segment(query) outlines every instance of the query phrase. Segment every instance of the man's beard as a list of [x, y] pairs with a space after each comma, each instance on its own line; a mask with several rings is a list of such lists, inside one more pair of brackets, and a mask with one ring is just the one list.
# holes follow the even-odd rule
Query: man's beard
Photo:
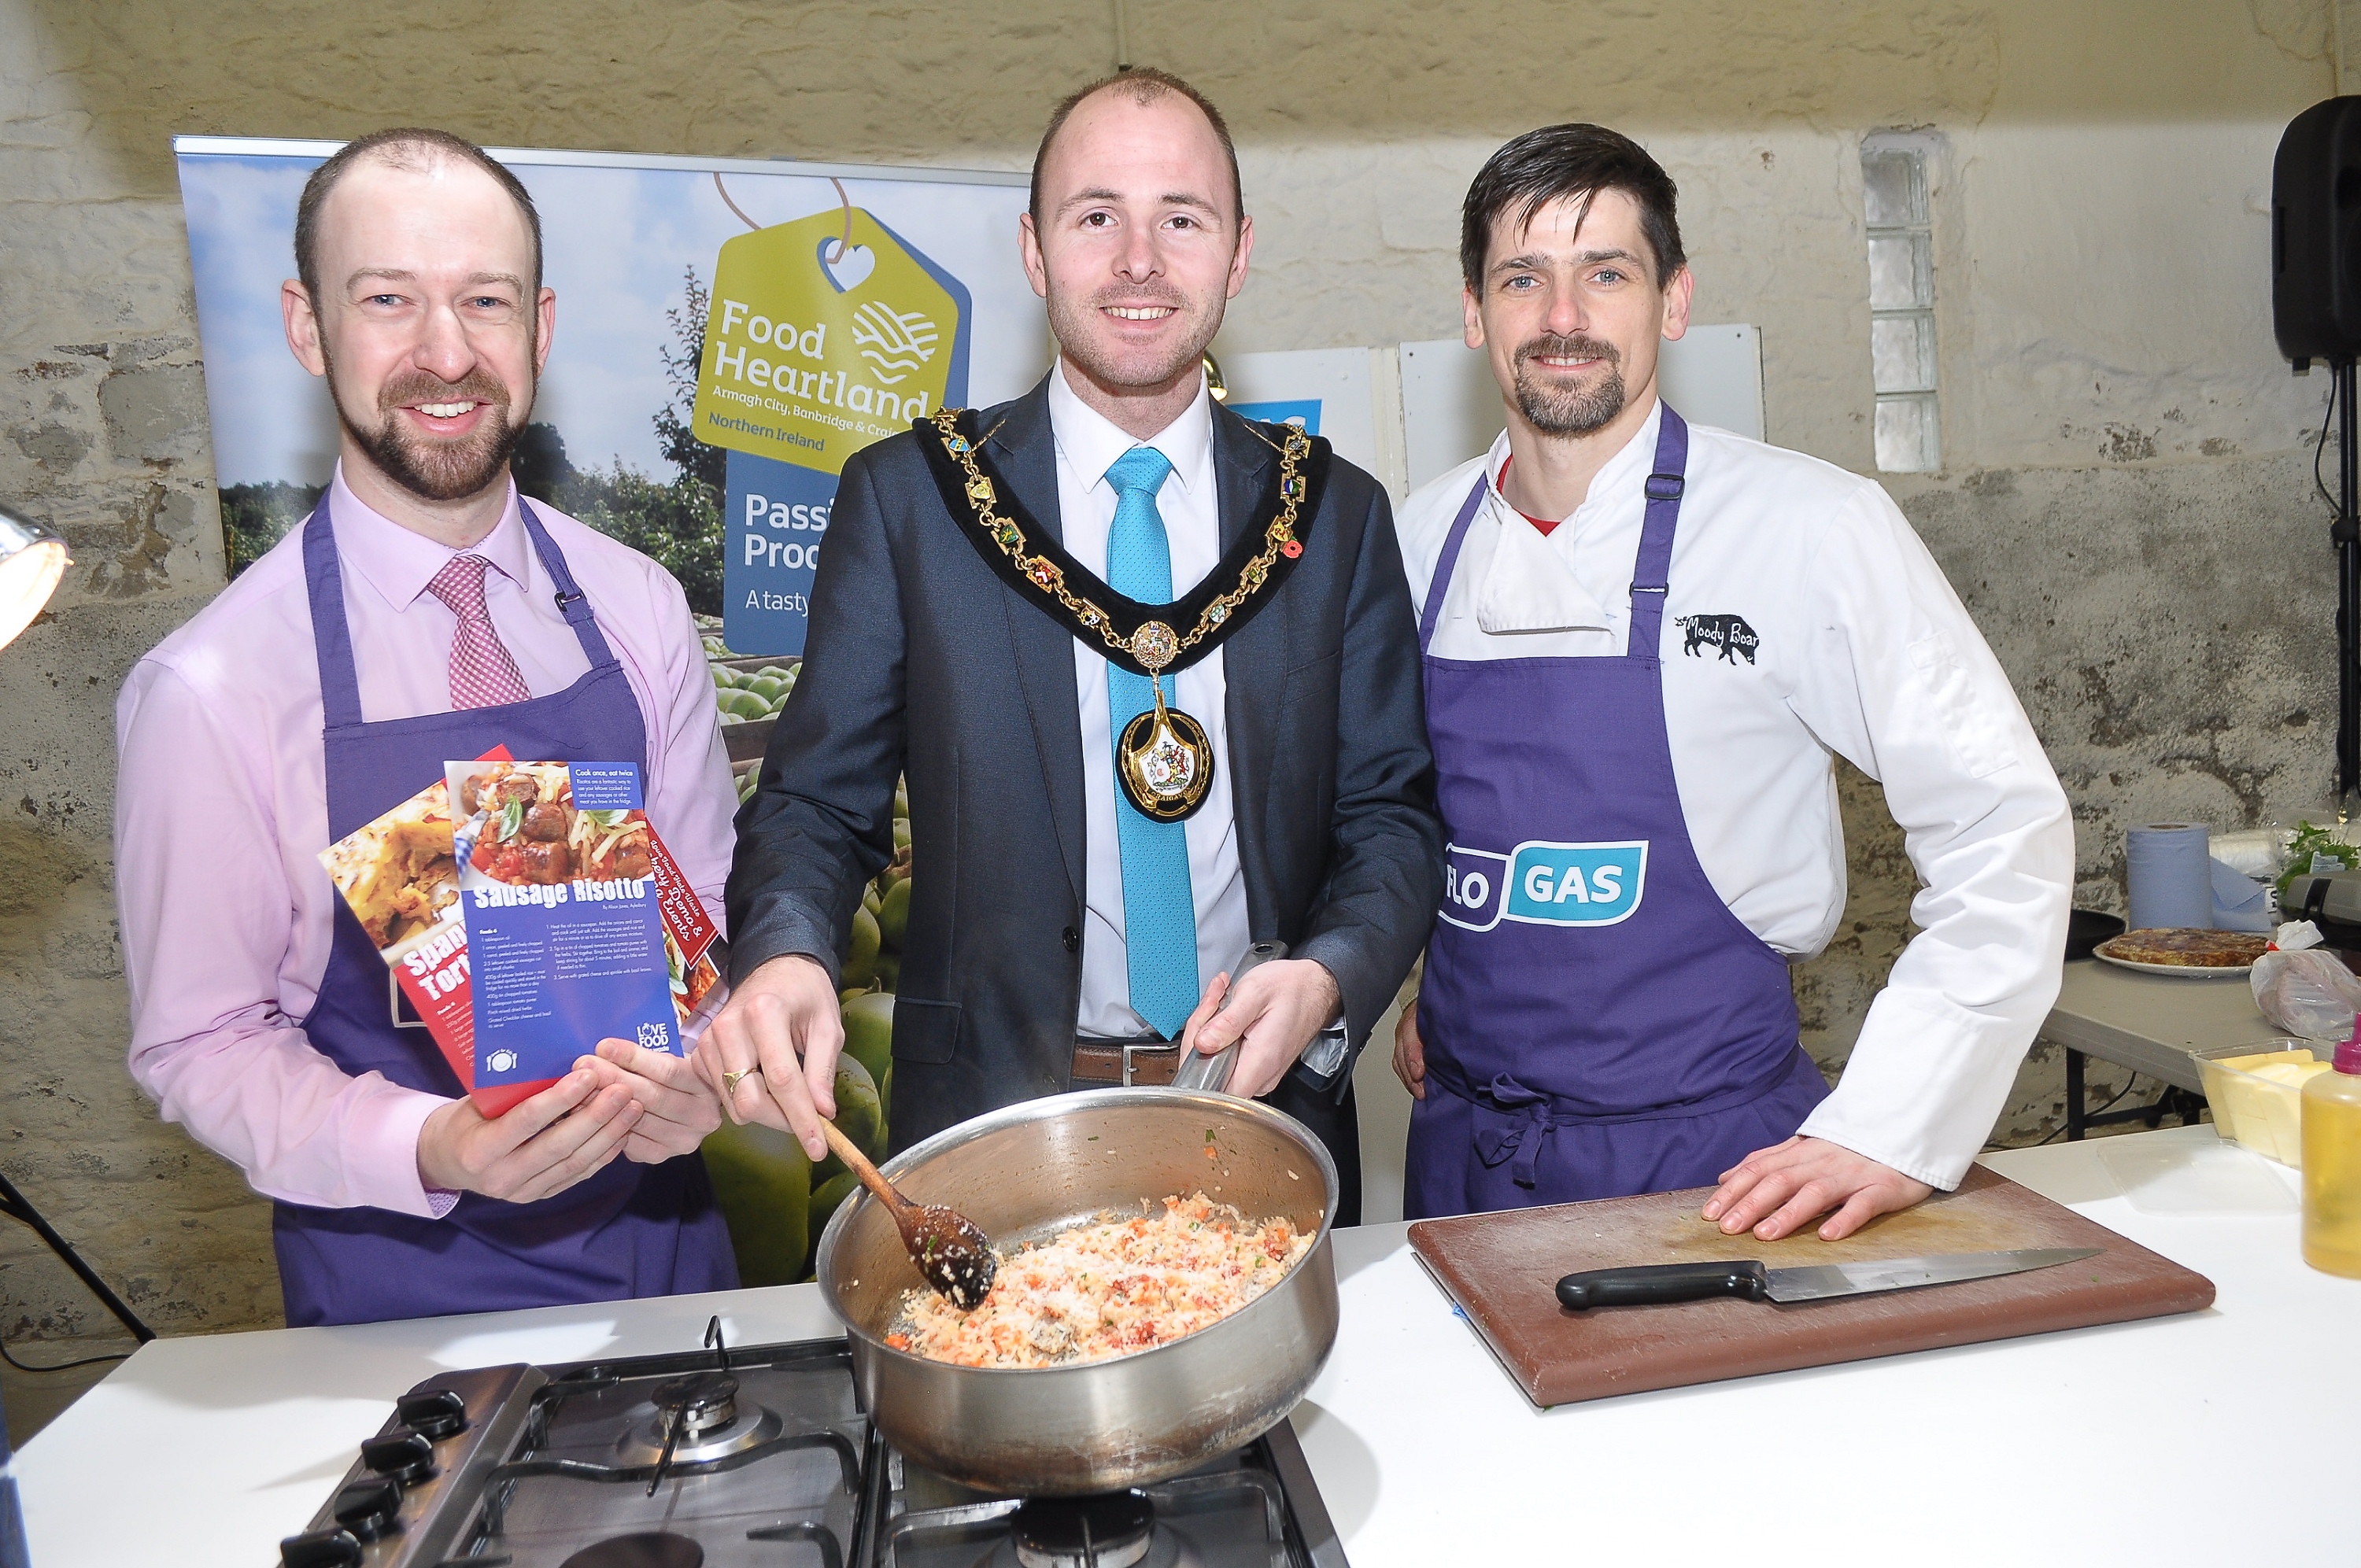
[[[378, 423], [371, 429], [354, 418], [338, 391], [332, 363], [327, 378], [343, 428], [388, 477], [423, 499], [444, 503], [479, 494], [500, 478], [522, 436], [523, 426], [509, 422], [511, 400], [507, 389], [479, 365], [456, 384], [422, 371], [398, 377], [379, 390]], [[417, 436], [404, 429], [398, 411], [413, 403], [474, 401], [488, 405], [490, 415], [467, 435], [453, 441]]]
[[[1620, 370], [1620, 356], [1613, 345], [1580, 335], [1544, 334], [1520, 346], [1516, 357], [1515, 391], [1519, 409], [1528, 422], [1543, 434], [1562, 437], [1587, 436], [1607, 426], [1624, 410], [1628, 394]], [[1606, 370], [1587, 387], [1561, 388], [1545, 385], [1527, 370], [1528, 362], [1544, 355], [1592, 358], [1601, 363]]]
[[1143, 365], [1136, 361], [1118, 363], [1105, 355], [1094, 333], [1104, 305], [1168, 304], [1184, 317], [1191, 310], [1186, 297], [1168, 288], [1107, 289], [1084, 299], [1052, 288], [1049, 299], [1049, 323], [1062, 351], [1097, 385], [1128, 390], [1153, 389], [1168, 386], [1201, 363], [1205, 350], [1221, 325], [1222, 313], [1218, 305], [1200, 325], [1200, 332], [1174, 343], [1167, 356]]

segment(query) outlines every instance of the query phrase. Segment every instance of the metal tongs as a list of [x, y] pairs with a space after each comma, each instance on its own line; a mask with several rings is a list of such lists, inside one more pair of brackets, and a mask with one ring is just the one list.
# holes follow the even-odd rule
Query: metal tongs
[[[1186, 1058], [1177, 1070], [1172, 1085], [1175, 1089], [1227, 1092], [1226, 1087], [1243, 1040], [1213, 1056], [1187, 1049]], [[1218, 1012], [1225, 1010], [1236, 993], [1236, 985], [1251, 970], [1264, 963], [1285, 958], [1289, 949], [1283, 942], [1267, 941], [1251, 943], [1230, 970], [1230, 987]]]

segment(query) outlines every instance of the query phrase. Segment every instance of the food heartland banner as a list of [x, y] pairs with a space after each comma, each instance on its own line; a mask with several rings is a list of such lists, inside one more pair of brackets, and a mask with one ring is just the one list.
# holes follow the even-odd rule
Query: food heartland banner
[[[533, 193], [545, 233], [545, 280], [557, 293], [557, 329], [516, 470], [522, 489], [652, 554], [680, 578], [699, 612], [721, 617], [733, 652], [780, 656], [801, 653], [813, 578], [844, 459], [939, 406], [1001, 401], [1027, 389], [1049, 362], [1046, 326], [1017, 260], [1017, 220], [1027, 196], [1022, 174], [493, 148]], [[335, 466], [337, 422], [329, 396], [285, 348], [278, 300], [280, 281], [291, 276], [294, 209], [303, 181], [337, 143], [181, 137], [175, 141], [190, 236], [216, 455], [234, 571], [305, 516]]]
[[737, 236], [720, 247], [698, 368], [692, 429], [697, 439], [728, 450], [727, 488], [730, 536], [727, 641], [741, 652], [800, 652], [811, 585], [839, 476], [850, 455], [945, 405], [966, 402], [973, 308], [969, 288], [833, 182], [842, 208]]

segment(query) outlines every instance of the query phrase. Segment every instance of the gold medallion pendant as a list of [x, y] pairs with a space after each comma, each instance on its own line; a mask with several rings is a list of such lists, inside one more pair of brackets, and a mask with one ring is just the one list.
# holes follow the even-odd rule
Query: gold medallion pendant
[[1207, 797], [1214, 771], [1213, 753], [1204, 729], [1189, 714], [1165, 705], [1160, 673], [1179, 652], [1178, 639], [1169, 625], [1150, 620], [1129, 638], [1129, 652], [1149, 672], [1155, 703], [1128, 722], [1115, 745], [1116, 773], [1126, 797], [1136, 808], [1154, 821], [1170, 822], [1185, 819], [1198, 810]]

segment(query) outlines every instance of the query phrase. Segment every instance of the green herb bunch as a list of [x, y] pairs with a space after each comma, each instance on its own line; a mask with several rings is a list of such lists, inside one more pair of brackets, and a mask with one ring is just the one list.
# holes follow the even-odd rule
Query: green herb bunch
[[2342, 842], [2336, 838], [2334, 827], [2320, 827], [2300, 819], [2283, 861], [2283, 871], [2276, 885], [2282, 909], [2289, 906], [2291, 887], [2297, 879], [2321, 873], [2328, 865], [2347, 870], [2361, 867], [2361, 848]]

